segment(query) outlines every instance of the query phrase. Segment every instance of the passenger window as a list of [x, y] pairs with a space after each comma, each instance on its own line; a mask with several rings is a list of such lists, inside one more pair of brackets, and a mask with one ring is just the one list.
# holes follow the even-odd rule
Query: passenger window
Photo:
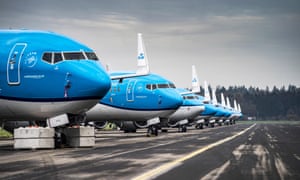
[[89, 60], [98, 60], [98, 58], [94, 52], [85, 52], [86, 55]]
[[42, 58], [43, 60], [48, 62], [51, 63], [52, 63], [52, 53], [46, 52], [48, 53], [44, 53]]
[[55, 53], [54, 56], [54, 63], [56, 63], [63, 60], [62, 55], [61, 53]]

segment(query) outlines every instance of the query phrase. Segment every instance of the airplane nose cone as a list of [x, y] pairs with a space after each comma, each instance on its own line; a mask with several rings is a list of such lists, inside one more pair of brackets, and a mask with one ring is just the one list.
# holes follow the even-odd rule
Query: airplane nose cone
[[[105, 95], [109, 90], [111, 86], [111, 81], [110, 77], [107, 73], [100, 65], [101, 64], [95, 63], [83, 62], [82, 67], [77, 66], [73, 66], [74, 71], [70, 73], [70, 77], [66, 78], [66, 85], [68, 81], [70, 85], [69, 88], [69, 97], [77, 97], [81, 98], [100, 99], [105, 96]], [[82, 68], [84, 64], [84, 71]]]
[[109, 90], [111, 86], [111, 80], [108, 74], [104, 71], [102, 71], [90, 76], [91, 79], [87, 80], [88, 83], [89, 81], [90, 87], [90, 92], [92, 95], [93, 93], [95, 97], [99, 97], [100, 99], [105, 96], [105, 95]]
[[166, 90], [163, 101], [163, 103], [170, 107], [170, 109], [176, 109], [180, 107], [182, 105], [183, 101], [183, 100], [180, 94], [173, 89], [168, 89], [170, 90]]

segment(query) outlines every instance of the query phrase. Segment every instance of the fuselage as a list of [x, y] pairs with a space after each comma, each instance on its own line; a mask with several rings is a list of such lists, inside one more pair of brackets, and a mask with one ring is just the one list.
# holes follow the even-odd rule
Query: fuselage
[[52, 32], [25, 30], [0, 30], [0, 43], [2, 46], [0, 49], [0, 119], [9, 120], [41, 120], [58, 115], [67, 113], [72, 114], [79, 114], [85, 112], [97, 103], [107, 92], [111, 85], [110, 78], [99, 62], [97, 57], [93, 50], [86, 46], [76, 41], [64, 36]]
[[[97, 105], [87, 112], [87, 120], [90, 121], [137, 121], [145, 121], [155, 117], [163, 116], [167, 116], [176, 111], [178, 107], [182, 104], [182, 99], [181, 95], [177, 92], [173, 83], [166, 79], [158, 75], [154, 74], [150, 74], [146, 75], [121, 79], [112, 80], [112, 85], [110, 91], [101, 99]], [[112, 73], [111, 76], [115, 76], [122, 75], [131, 74], [133, 73], [119, 72], [117, 73]]]
[[191, 119], [197, 116], [206, 109], [205, 108], [205, 107], [202, 100], [199, 97], [199, 96], [185, 89], [177, 89], [177, 90], [181, 95], [182, 93], [183, 102], [181, 106], [172, 114], [169, 116], [164, 118], [167, 118], [169, 122], [173, 122], [172, 125], [175, 122], [186, 119]]

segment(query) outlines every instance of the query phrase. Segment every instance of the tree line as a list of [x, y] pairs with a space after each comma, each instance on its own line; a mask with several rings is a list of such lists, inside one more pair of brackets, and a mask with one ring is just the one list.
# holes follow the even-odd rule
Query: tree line
[[[233, 108], [233, 101], [235, 98], [240, 105], [245, 119], [270, 120], [300, 120], [300, 89], [293, 85], [289, 85], [286, 89], [285, 85], [278, 89], [275, 85], [271, 90], [268, 86], [264, 89], [260, 89], [256, 87], [249, 86], [251, 87], [247, 88], [244, 86], [231, 86], [227, 88], [219, 86], [216, 89], [216, 93], [219, 104], [221, 101], [220, 93], [223, 93], [225, 96], [230, 98], [231, 105]], [[201, 86], [201, 92], [204, 92], [203, 88]]]

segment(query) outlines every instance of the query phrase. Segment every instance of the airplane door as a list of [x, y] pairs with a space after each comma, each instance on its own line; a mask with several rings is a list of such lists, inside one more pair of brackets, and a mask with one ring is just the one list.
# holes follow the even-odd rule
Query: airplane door
[[9, 85], [16, 85], [20, 84], [20, 64], [23, 53], [27, 45], [26, 43], [16, 43], [11, 50], [8, 57], [7, 64], [7, 81]]
[[126, 94], [127, 100], [128, 101], [134, 101], [134, 89], [136, 82], [136, 80], [130, 80], [127, 86]]

